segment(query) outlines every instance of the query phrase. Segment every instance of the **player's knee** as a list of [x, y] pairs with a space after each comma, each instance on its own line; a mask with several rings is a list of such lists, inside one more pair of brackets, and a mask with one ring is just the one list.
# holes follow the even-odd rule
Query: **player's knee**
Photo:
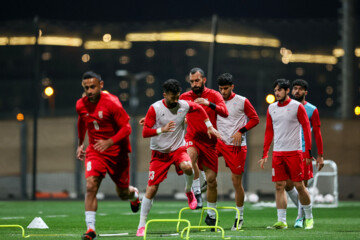
[[276, 182], [275, 187], [277, 192], [278, 191], [283, 191], [285, 189], [286, 183], [287, 182]]
[[216, 188], [217, 186], [217, 182], [216, 177], [211, 176], [207, 178], [207, 184], [209, 187], [210, 188]]

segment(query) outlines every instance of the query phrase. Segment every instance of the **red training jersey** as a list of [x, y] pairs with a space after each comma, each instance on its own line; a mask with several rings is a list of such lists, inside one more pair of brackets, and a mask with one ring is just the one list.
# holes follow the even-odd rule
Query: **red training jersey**
[[130, 118], [117, 97], [109, 93], [101, 92], [99, 101], [96, 103], [92, 103], [89, 101], [87, 96], [83, 97], [76, 102], [76, 110], [78, 114], [78, 136], [80, 141], [83, 142], [85, 137], [86, 131], [88, 131], [89, 141], [89, 148], [95, 151], [93, 148], [96, 139], [101, 139], [105, 140], [111, 138], [115, 144], [101, 153], [108, 155], [115, 156], [122, 152], [127, 153], [131, 152], [131, 147], [129, 139], [129, 136], [131, 132], [131, 127], [129, 123]]
[[[181, 100], [193, 101], [198, 98], [203, 98], [216, 105], [215, 109], [210, 108], [210, 106], [201, 105], [206, 112], [213, 126], [217, 129], [216, 120], [218, 115], [226, 118], [229, 114], [223, 98], [220, 93], [214, 90], [205, 87], [203, 92], [202, 92], [200, 97], [191, 90], [182, 94], [180, 97]], [[187, 117], [187, 125], [188, 123], [187, 129], [186, 138], [190, 138], [199, 141], [199, 140], [208, 143], [217, 143], [217, 138], [213, 136], [210, 140], [207, 133], [207, 127], [203, 124], [199, 124], [200, 119], [202, 119], [201, 115], [197, 112], [192, 113], [188, 113], [186, 117]]]

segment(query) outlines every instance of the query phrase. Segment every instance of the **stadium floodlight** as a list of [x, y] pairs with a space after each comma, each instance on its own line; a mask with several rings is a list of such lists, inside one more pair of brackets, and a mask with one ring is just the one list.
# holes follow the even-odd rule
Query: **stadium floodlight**
[[355, 115], [359, 116], [360, 114], [360, 106], [356, 106], [354, 110]]
[[44, 92], [47, 97], [51, 97], [54, 93], [54, 89], [50, 86], [49, 86], [45, 88]]
[[271, 104], [275, 102], [275, 96], [272, 94], [268, 94], [266, 97], [266, 102], [269, 104]]

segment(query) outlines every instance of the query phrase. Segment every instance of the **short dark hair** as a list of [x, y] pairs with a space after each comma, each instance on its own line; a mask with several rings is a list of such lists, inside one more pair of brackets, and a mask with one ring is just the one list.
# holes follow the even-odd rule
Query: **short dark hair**
[[290, 81], [286, 79], [278, 79], [274, 81], [273, 85], [273, 89], [276, 89], [274, 88], [278, 85], [280, 89], [281, 89], [281, 88], [285, 90], [290, 89]]
[[179, 81], [175, 79], [170, 79], [166, 80], [163, 84], [163, 89], [165, 93], [167, 93], [172, 92], [170, 93], [176, 94], [181, 92], [181, 89]]
[[296, 86], [300, 86], [303, 87], [307, 92], [309, 84], [308, 83], [306, 80], [301, 79], [297, 79], [292, 82], [292, 87]]
[[233, 76], [229, 73], [224, 73], [220, 75], [217, 80], [218, 81], [218, 85], [220, 86], [233, 85], [233, 79], [232, 81]]
[[85, 79], [93, 78], [96, 78], [100, 81], [102, 81], [102, 79], [100, 75], [101, 74], [98, 74], [92, 71], [88, 71], [84, 73], [82, 77], [83, 81]]
[[196, 68], [192, 68], [190, 71], [191, 76], [192, 75], [196, 73], [197, 72], [199, 72], [201, 75], [201, 77], [205, 77], [205, 73], [204, 72], [201, 68], [195, 67]]

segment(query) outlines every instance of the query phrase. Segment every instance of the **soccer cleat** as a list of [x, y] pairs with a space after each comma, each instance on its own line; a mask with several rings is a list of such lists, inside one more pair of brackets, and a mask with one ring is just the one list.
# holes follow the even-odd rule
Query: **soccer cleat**
[[240, 219], [239, 221], [238, 228], [236, 228], [237, 223], [238, 219], [236, 217], [234, 224], [231, 229], [231, 231], [234, 231], [241, 230], [243, 223], [244, 222], [243, 219]]
[[84, 240], [96, 240], [96, 234], [94, 230], [90, 228], [91, 229], [88, 229], [86, 233], [81, 236], [81, 239]]
[[[216, 218], [211, 218], [208, 214], [205, 219], [205, 223], [209, 226], [215, 226], [216, 222]], [[211, 232], [215, 232], [215, 228], [211, 228]]]
[[309, 219], [305, 219], [305, 229], [313, 229], [314, 223], [314, 222], [313, 218]]
[[267, 227], [267, 229], [287, 229], [288, 227], [287, 223], [285, 222], [277, 221], [279, 222], [277, 222], [272, 226]]
[[136, 236], [141, 237], [145, 236], [144, 235], [145, 227], [142, 227], [138, 229], [136, 235]]
[[207, 190], [207, 181], [205, 181], [201, 187], [200, 190], [201, 188], [201, 193], [205, 193]]
[[197, 206], [196, 209], [200, 209], [203, 208], [203, 205], [201, 193], [196, 193], [194, 194], [197, 202]]
[[190, 208], [191, 209], [193, 210], [197, 208], [197, 201], [193, 192], [191, 191], [186, 193], [185, 193], [188, 199], [188, 204]]
[[301, 218], [297, 218], [294, 225], [294, 228], [303, 228], [304, 218], [303, 217]]
[[[130, 201], [130, 204], [132, 212], [134, 212], [135, 213], [139, 211], [140, 206], [141, 202], [140, 203], [139, 197], [134, 201]], [[137, 187], [136, 189], [135, 187], [135, 191], [139, 194]]]

